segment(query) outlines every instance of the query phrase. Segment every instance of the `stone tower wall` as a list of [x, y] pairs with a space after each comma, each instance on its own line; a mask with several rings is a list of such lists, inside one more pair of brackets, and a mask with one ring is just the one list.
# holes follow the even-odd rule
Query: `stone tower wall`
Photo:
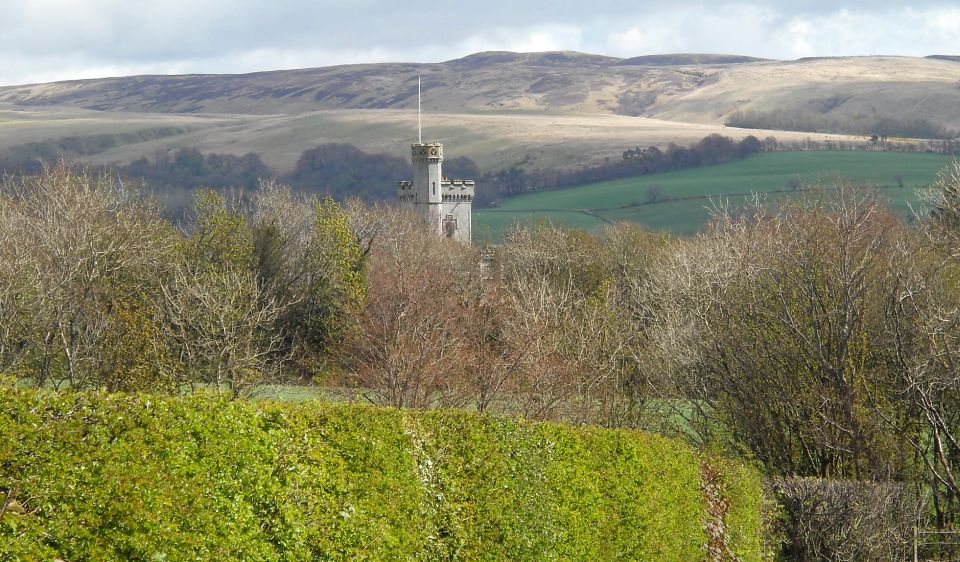
[[452, 237], [469, 244], [472, 238], [472, 203], [475, 191], [474, 181], [469, 180], [443, 181], [443, 199], [441, 212], [443, 225], [443, 235]]
[[440, 143], [418, 143], [411, 146], [413, 169], [413, 181], [398, 181], [398, 197], [401, 203], [412, 208], [427, 221], [438, 235], [450, 237], [467, 244], [471, 243], [472, 227], [472, 202], [475, 192], [474, 182], [470, 180], [445, 180], [442, 173], [443, 147]]

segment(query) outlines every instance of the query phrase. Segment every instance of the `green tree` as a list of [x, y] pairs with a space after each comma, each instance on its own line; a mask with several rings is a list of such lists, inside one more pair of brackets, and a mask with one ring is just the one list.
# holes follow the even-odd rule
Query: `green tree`
[[329, 197], [316, 203], [313, 230], [306, 259], [310, 277], [301, 309], [306, 340], [314, 345], [325, 346], [335, 343], [341, 336], [347, 316], [358, 311], [362, 305], [367, 291], [364, 258], [358, 239], [350, 226], [348, 215], [339, 203]]
[[340, 204], [329, 198], [318, 200], [312, 197], [295, 196], [286, 188], [273, 184], [264, 184], [254, 203], [253, 219], [254, 249], [257, 274], [271, 298], [285, 306], [285, 312], [280, 321], [288, 338], [288, 345], [316, 358], [327, 353], [340, 340], [347, 318], [361, 308], [366, 292], [365, 256], [348, 214]]
[[252, 270], [254, 265], [254, 246], [252, 233], [243, 214], [230, 208], [222, 195], [212, 190], [204, 190], [197, 193], [193, 212], [191, 233], [185, 244], [185, 257], [200, 269], [230, 268]]
[[254, 233], [243, 214], [229, 206], [221, 195], [209, 190], [197, 195], [193, 224], [183, 244], [180, 258], [160, 288], [160, 296], [165, 336], [170, 339], [182, 381], [212, 385], [217, 391], [226, 388], [234, 398], [248, 393], [258, 384], [280, 378], [289, 353], [281, 343], [286, 339], [280, 320], [288, 304], [279, 301], [270, 294], [256, 270]]

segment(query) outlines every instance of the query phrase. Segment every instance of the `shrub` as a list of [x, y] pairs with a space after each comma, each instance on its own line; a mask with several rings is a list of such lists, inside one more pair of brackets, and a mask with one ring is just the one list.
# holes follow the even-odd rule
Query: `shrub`
[[837, 480], [784, 478], [774, 480], [772, 484], [783, 510], [786, 558], [792, 560], [855, 560], [869, 562], [908, 560], [912, 554], [912, 531], [917, 519], [917, 503], [915, 498], [901, 483], [878, 483]]
[[[0, 559], [27, 560], [232, 560], [569, 560], [574, 559], [705, 560], [707, 511], [700, 484], [701, 457], [682, 442], [637, 432], [532, 423], [459, 412], [422, 412], [327, 403], [285, 404], [223, 400], [202, 396], [184, 398], [43, 392], [0, 384]], [[755, 472], [728, 461], [710, 460], [724, 482], [725, 504], [724, 527], [730, 530], [727, 542], [741, 560], [759, 560], [759, 488]]]

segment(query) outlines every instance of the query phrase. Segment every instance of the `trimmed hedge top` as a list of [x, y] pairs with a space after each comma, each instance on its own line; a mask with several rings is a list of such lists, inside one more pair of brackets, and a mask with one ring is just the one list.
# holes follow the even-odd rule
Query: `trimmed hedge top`
[[725, 548], [743, 560], [759, 560], [761, 489], [758, 474], [732, 462], [707, 459], [679, 441], [638, 432], [526, 422], [452, 411], [430, 412], [372, 408], [353, 404], [229, 402], [207, 397], [169, 398], [150, 396], [50, 393], [0, 386], [0, 559], [25, 560], [514, 560], [649, 560], [686, 562], [707, 559], [708, 512], [701, 475], [704, 465], [722, 476]]

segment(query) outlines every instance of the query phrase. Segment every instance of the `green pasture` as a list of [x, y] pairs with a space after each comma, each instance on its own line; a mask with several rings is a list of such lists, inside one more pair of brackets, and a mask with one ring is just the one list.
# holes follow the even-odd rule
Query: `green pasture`
[[473, 233], [472, 238], [475, 243], [492, 243], [499, 239], [502, 233], [513, 224], [549, 220], [569, 228], [592, 230], [605, 224], [604, 220], [588, 211], [574, 211], [559, 209], [529, 210], [486, 209], [473, 212]]
[[[791, 184], [799, 183], [805, 187], [832, 184], [836, 178], [843, 178], [856, 184], [876, 188], [895, 210], [905, 215], [916, 200], [916, 189], [931, 184], [950, 157], [935, 154], [917, 153], [811, 151], [767, 153], [758, 154], [744, 160], [677, 171], [602, 182], [561, 190], [521, 195], [504, 201], [500, 208], [475, 210], [474, 218], [475, 239], [498, 238], [503, 229], [513, 223], [534, 220], [555, 220], [573, 227], [592, 229], [608, 222], [624, 220], [636, 222], [654, 229], [686, 234], [698, 231], [709, 218], [709, 208], [724, 199], [736, 205], [754, 193], [766, 194], [767, 199], [775, 200], [792, 194]], [[653, 190], [659, 193], [656, 201], [651, 202]]]

